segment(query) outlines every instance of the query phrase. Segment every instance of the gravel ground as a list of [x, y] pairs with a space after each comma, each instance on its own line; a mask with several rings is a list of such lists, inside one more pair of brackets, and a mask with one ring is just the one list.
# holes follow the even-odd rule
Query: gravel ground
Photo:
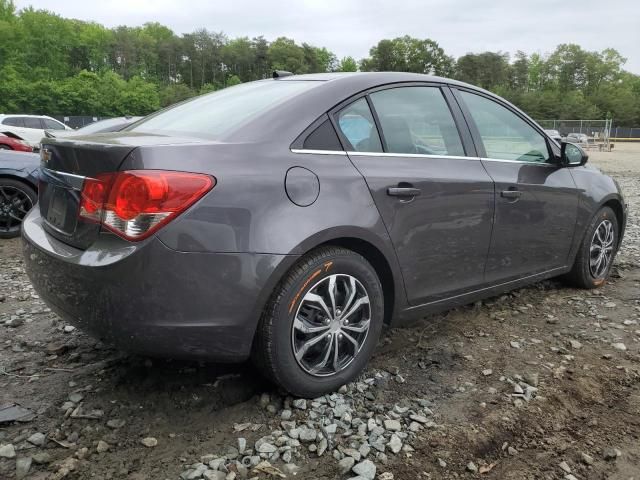
[[116, 352], [60, 321], [35, 295], [24, 272], [18, 240], [0, 241], [0, 407], [16, 404], [27, 410], [19, 422], [0, 424], [0, 478], [42, 479], [214, 479], [273, 478], [444, 479], [480, 477], [498, 479], [640, 479], [640, 217], [640, 145], [617, 145], [614, 153], [592, 153], [592, 162], [619, 179], [632, 210], [627, 233], [610, 282], [597, 291], [570, 290], [557, 281], [548, 281], [426, 319], [410, 328], [387, 330], [363, 378], [335, 394], [310, 401], [292, 399], [272, 389], [248, 366], [201, 365], [145, 359]]

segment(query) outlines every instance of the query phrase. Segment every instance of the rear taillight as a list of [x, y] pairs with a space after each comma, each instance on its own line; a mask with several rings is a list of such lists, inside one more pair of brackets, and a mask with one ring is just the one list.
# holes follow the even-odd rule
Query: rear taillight
[[84, 181], [79, 214], [84, 219], [99, 222], [111, 231], [128, 240], [140, 240], [147, 237], [192, 205], [215, 186], [215, 179], [209, 175], [182, 172], [147, 170], [127, 171], [101, 175]]

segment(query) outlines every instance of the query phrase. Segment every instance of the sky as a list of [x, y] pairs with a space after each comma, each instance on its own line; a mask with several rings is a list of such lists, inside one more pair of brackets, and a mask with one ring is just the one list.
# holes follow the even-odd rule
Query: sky
[[586, 0], [574, 1], [540, 0], [451, 0], [233, 0], [14, 0], [17, 8], [31, 7], [53, 11], [65, 17], [94, 21], [109, 27], [121, 25], [136, 26], [152, 21], [160, 22], [179, 34], [188, 33], [200, 28], [224, 33], [231, 37], [263, 35], [268, 41], [284, 35], [299, 43], [306, 42], [319, 47], [325, 46], [339, 57], [352, 56], [358, 60], [368, 55], [369, 49], [381, 39], [406, 35], [436, 40], [448, 55], [458, 57], [469, 52], [498, 51], [513, 53], [519, 50], [529, 53], [550, 53], [560, 43], [576, 43], [588, 50], [616, 49], [628, 60], [624, 68], [640, 75], [640, 0]]

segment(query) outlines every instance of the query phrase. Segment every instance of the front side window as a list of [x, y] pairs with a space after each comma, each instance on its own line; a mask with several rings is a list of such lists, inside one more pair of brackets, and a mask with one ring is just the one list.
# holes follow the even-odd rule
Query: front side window
[[36, 129], [43, 129], [42, 124], [40, 119], [39, 118], [29, 117], [24, 117], [23, 119], [25, 128]]
[[49, 119], [42, 119], [45, 125], [46, 130], [47, 129], [54, 130], [63, 130], [66, 128], [62, 124], [56, 121]]
[[492, 159], [498, 159], [539, 163], [549, 162], [550, 156], [545, 137], [533, 128], [530, 124], [514, 113], [496, 102], [485, 97], [467, 92], [461, 91], [461, 95], [478, 129], [488, 157]]
[[440, 89], [436, 87], [412, 87], [393, 88], [376, 92], [370, 95], [374, 108], [378, 116], [388, 152], [402, 154], [417, 154], [451, 156], [464, 156], [465, 152], [453, 117]]
[[360, 98], [346, 107], [338, 113], [337, 118], [338, 125], [342, 133], [350, 145], [348, 145], [348, 150], [364, 152], [382, 152], [382, 147], [373, 116], [365, 98]]

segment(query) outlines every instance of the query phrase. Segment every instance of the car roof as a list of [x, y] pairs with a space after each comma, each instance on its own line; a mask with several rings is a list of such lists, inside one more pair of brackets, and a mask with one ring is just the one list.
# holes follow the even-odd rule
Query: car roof
[[58, 121], [52, 117], [46, 115], [42, 115], [22, 114], [0, 114], [0, 118], [20, 117], [39, 118], [45, 118], [54, 120]]

